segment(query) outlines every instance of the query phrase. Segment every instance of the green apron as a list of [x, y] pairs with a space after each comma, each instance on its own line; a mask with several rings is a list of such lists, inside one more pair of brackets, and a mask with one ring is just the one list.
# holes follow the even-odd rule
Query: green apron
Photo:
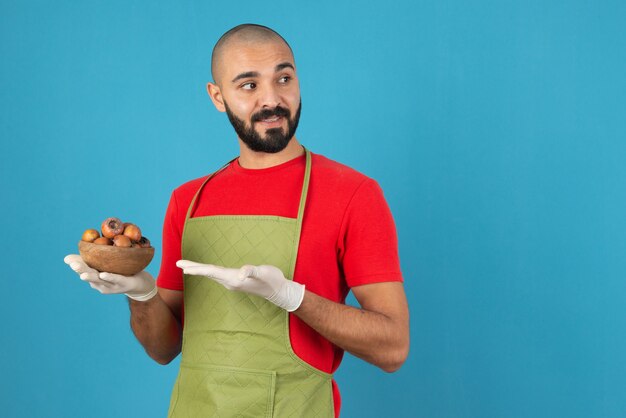
[[[169, 412], [170, 418], [225, 417], [332, 417], [334, 413], [332, 393], [332, 375], [318, 370], [297, 357], [290, 344], [288, 312], [259, 297], [229, 290], [210, 279], [202, 276], [184, 275], [184, 324], [180, 370], [172, 395]], [[311, 168], [311, 156], [307, 149], [305, 173], [297, 219], [264, 215], [191, 217], [195, 203], [203, 187], [217, 172], [208, 177], [196, 193], [188, 209], [182, 240], [182, 258], [188, 260], [234, 268], [247, 264], [256, 265], [267, 264], [279, 267], [289, 281], [293, 279]]]

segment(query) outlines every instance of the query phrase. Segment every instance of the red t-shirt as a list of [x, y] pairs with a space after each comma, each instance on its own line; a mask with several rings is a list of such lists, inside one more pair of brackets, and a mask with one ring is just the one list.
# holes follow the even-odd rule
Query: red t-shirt
[[[312, 154], [312, 168], [294, 276], [294, 281], [305, 284], [307, 290], [333, 301], [343, 303], [350, 287], [380, 282], [402, 281], [398, 255], [397, 237], [393, 218], [379, 186], [375, 181], [348, 167], [317, 154]], [[217, 215], [271, 215], [296, 218], [304, 177], [305, 157], [301, 156], [277, 166], [264, 169], [244, 169], [236, 160], [207, 183], [193, 213], [193, 217]], [[173, 192], [165, 217], [163, 232], [162, 265], [157, 281], [159, 287], [175, 290], [183, 290], [182, 270], [174, 265], [181, 257], [181, 239], [186, 213], [192, 198], [206, 177], [202, 177], [184, 184]], [[333, 373], [341, 362], [343, 350], [335, 346], [294, 315], [290, 314], [290, 338], [294, 352], [303, 360], [324, 372]], [[333, 383], [336, 415], [339, 410], [340, 400], [337, 388]]]

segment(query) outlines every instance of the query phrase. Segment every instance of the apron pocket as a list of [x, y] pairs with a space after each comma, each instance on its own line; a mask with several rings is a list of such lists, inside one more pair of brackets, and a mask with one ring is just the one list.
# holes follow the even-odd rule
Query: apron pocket
[[180, 416], [231, 418], [229, 417], [246, 418], [272, 417], [275, 391], [276, 372], [270, 371], [206, 365], [189, 365], [181, 364], [178, 379], [175, 386], [169, 418]]

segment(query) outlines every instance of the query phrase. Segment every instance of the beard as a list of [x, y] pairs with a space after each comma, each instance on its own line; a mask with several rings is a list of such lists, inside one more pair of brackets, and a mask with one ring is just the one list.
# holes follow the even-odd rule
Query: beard
[[[301, 110], [301, 101], [293, 118], [291, 118], [291, 112], [284, 107], [278, 106], [273, 109], [264, 109], [252, 115], [250, 119], [250, 124], [247, 126], [245, 122], [234, 114], [225, 101], [224, 103], [227, 115], [230, 122], [239, 137], [246, 145], [252, 151], [268, 153], [276, 153], [284, 150], [295, 134], [299, 121]], [[267, 129], [263, 138], [254, 128], [254, 124], [259, 121], [269, 118], [275, 116], [287, 118], [288, 125], [285, 133], [282, 127]]]

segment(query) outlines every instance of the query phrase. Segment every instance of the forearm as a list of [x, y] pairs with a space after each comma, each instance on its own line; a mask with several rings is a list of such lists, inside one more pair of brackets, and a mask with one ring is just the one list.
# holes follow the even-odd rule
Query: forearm
[[240, 291], [263, 297], [277, 306], [295, 314], [324, 337], [336, 345], [388, 372], [396, 371], [403, 363], [408, 355], [409, 343], [408, 308], [402, 282], [383, 282], [366, 284], [352, 287], [352, 291], [363, 309], [359, 309], [333, 302], [306, 290], [303, 285], [286, 279], [281, 270], [274, 266], [268, 265], [253, 266], [246, 265], [236, 269], [184, 260], [179, 260], [177, 264], [186, 274], [206, 276], [232, 291]]
[[358, 357], [381, 368], [388, 372], [393, 372], [401, 366], [407, 357], [409, 345], [408, 321], [393, 319], [385, 314], [336, 303], [306, 290], [302, 305], [293, 313], [331, 342]]
[[174, 315], [162, 298], [158, 294], [150, 300], [143, 302], [138, 302], [129, 298], [129, 304], [131, 315], [131, 327], [136, 337], [146, 351], [148, 355], [160, 364], [166, 364], [172, 361], [181, 351], [182, 333], [180, 322]]

